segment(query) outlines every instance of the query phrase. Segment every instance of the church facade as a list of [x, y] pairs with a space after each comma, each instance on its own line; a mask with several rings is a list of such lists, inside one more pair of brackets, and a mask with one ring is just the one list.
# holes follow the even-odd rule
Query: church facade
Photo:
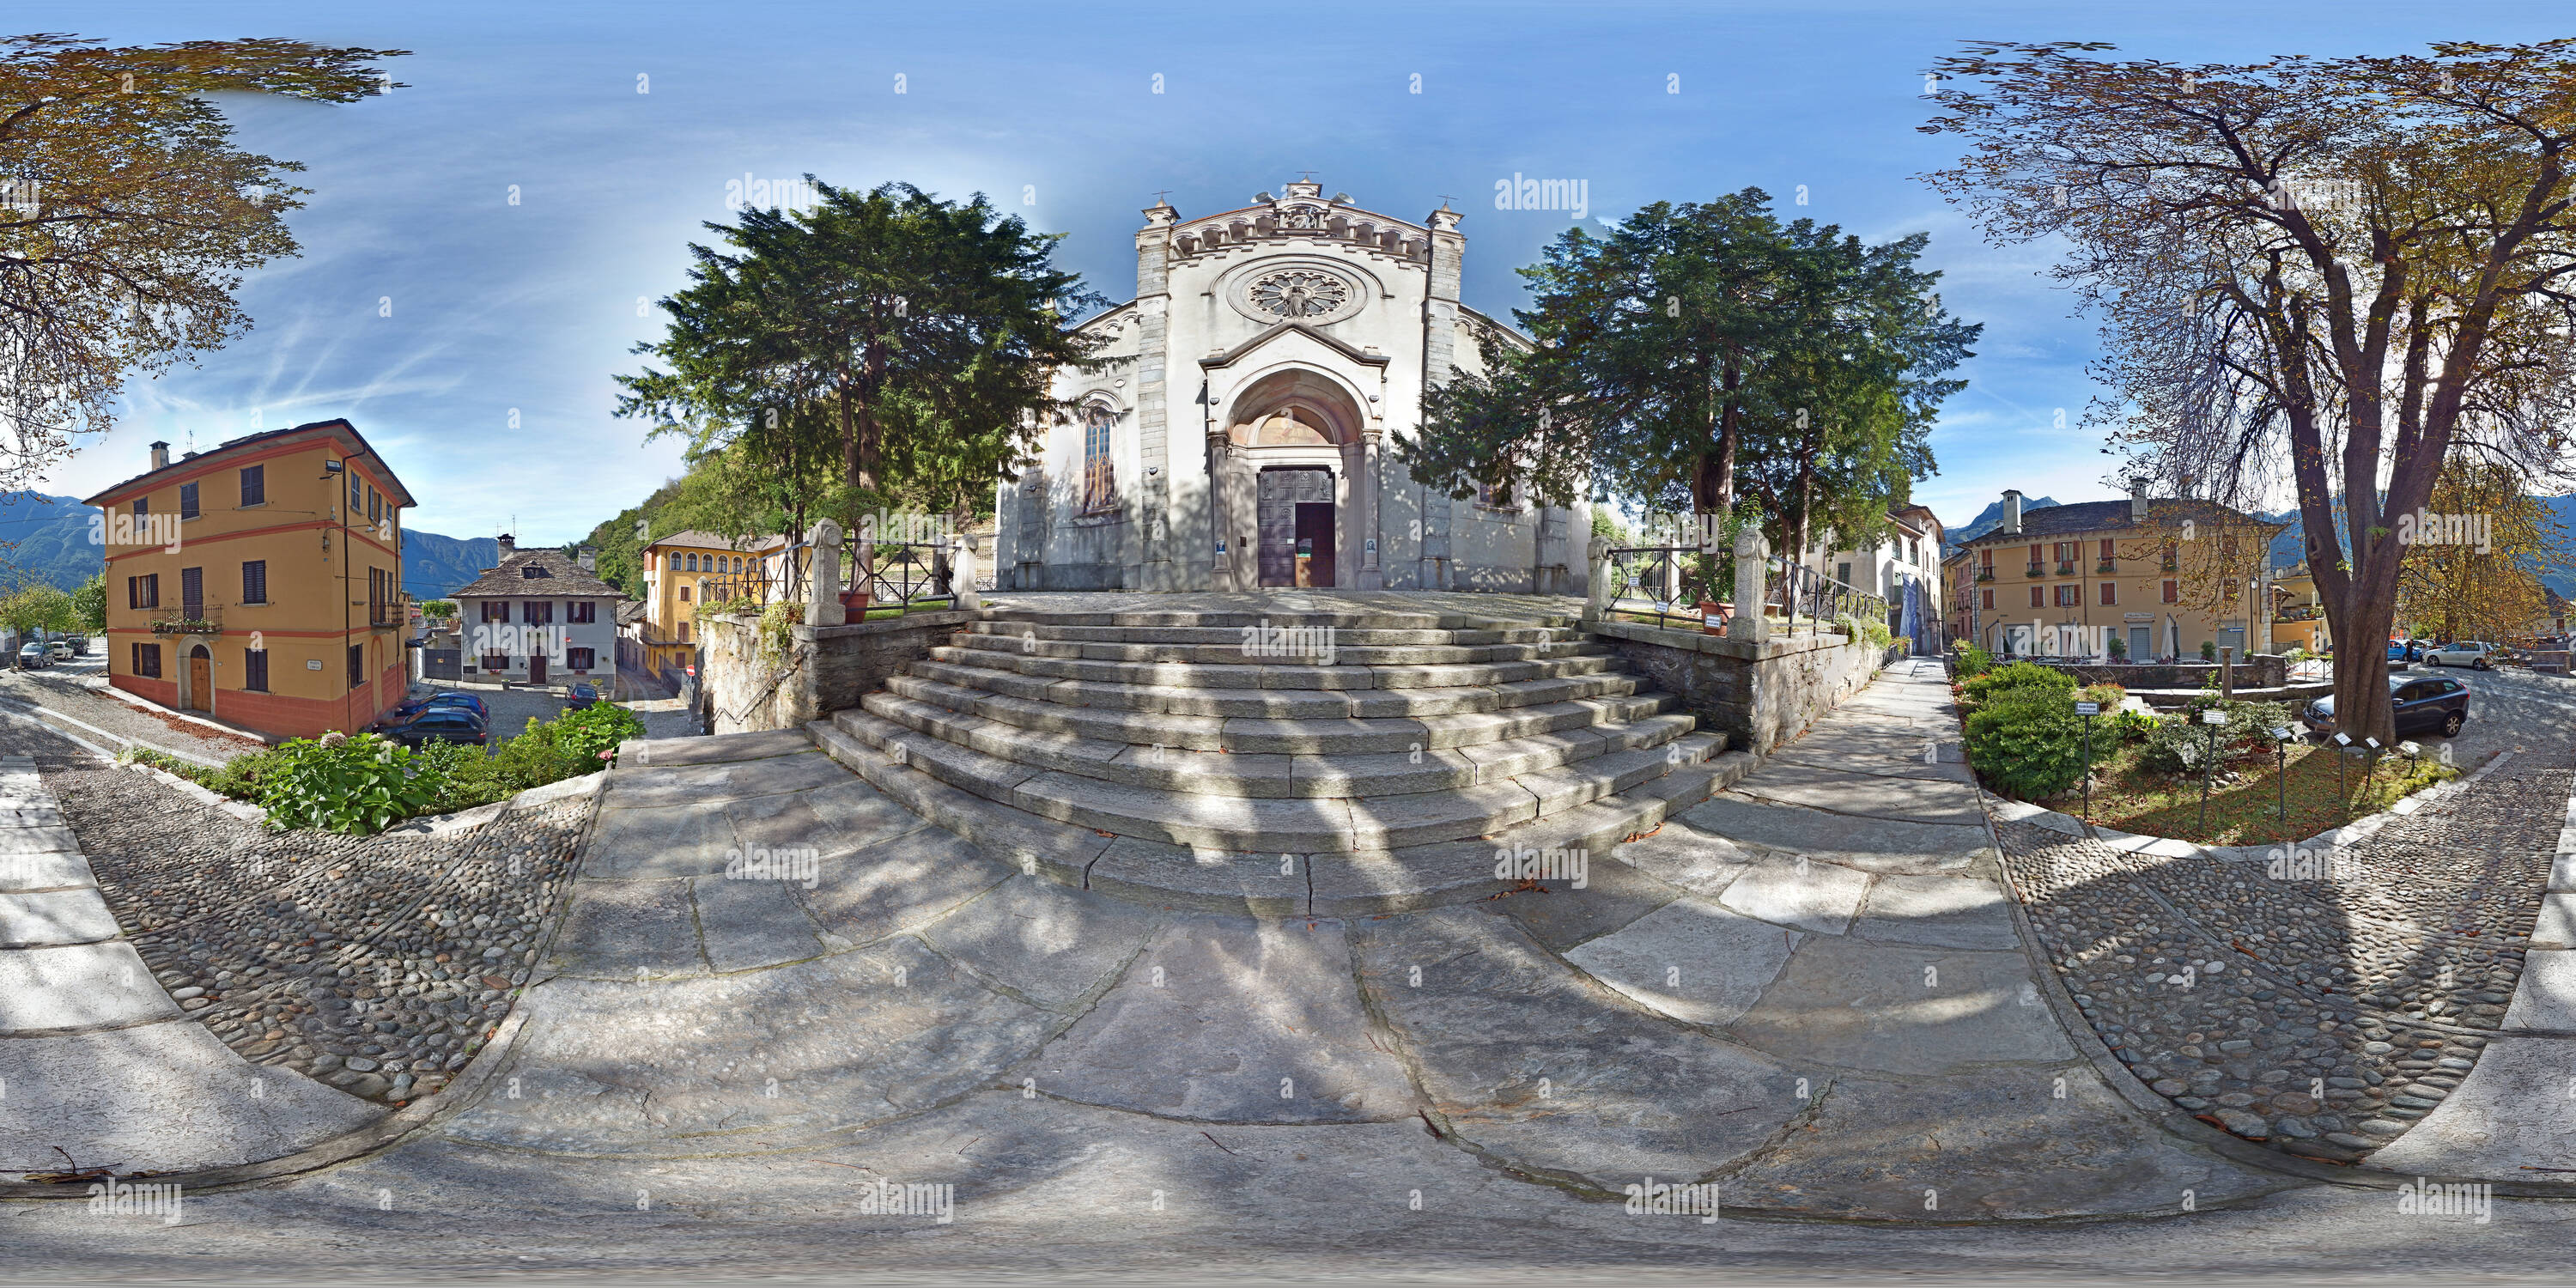
[[1488, 495], [1460, 499], [1418, 483], [1391, 457], [1389, 443], [1419, 433], [1423, 391], [1481, 365], [1479, 335], [1526, 347], [1526, 338], [1461, 302], [1461, 216], [1444, 206], [1416, 224], [1363, 210], [1300, 181], [1243, 208], [1190, 220], [1159, 202], [1136, 235], [1137, 297], [1081, 324], [1104, 341], [1099, 371], [1059, 373], [1054, 393], [1075, 411], [1047, 429], [1035, 463], [999, 486], [994, 574], [1003, 590], [1251, 591], [1262, 588], [1437, 589], [1583, 594], [1590, 512]]

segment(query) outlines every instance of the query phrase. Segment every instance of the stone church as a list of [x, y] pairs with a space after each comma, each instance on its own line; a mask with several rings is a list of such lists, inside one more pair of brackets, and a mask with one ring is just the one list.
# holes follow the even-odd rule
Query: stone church
[[1390, 443], [1418, 433], [1424, 389], [1480, 366], [1480, 333], [1526, 348], [1528, 340], [1459, 300], [1464, 243], [1459, 214], [1444, 205], [1417, 224], [1364, 210], [1310, 182], [1294, 182], [1244, 208], [1188, 220], [1166, 202], [1148, 209], [1136, 239], [1137, 297], [1081, 324], [1104, 341], [1100, 371], [1059, 373], [1055, 393], [1077, 411], [1048, 429], [1036, 464], [999, 486], [994, 572], [1003, 590], [1246, 591], [1266, 587], [1476, 590], [1583, 594], [1590, 513], [1486, 494], [1460, 499], [1418, 483], [1391, 457]]

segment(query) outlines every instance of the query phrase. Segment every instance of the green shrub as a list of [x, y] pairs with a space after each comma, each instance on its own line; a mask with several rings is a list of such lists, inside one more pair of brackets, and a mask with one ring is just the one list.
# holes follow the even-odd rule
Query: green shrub
[[2123, 686], [2111, 682], [2083, 687], [2078, 694], [2079, 700], [2097, 702], [2106, 716], [2126, 699], [2126, 692]]
[[2200, 647], [2200, 654], [2204, 661], [2215, 662], [2217, 658], [2217, 645], [2212, 641], [2204, 641]]
[[372, 834], [424, 810], [436, 800], [439, 785], [433, 776], [419, 773], [412, 752], [369, 732], [350, 736], [332, 734], [319, 741], [296, 739], [274, 750], [275, 766], [261, 775], [259, 793], [270, 826], [278, 828], [314, 828], [359, 835]]
[[2122, 639], [2115, 635], [2107, 640], [2107, 652], [2113, 659], [2125, 659], [2127, 655], [2127, 645]]
[[1966, 682], [1963, 689], [1962, 705], [1971, 712], [2006, 692], [2027, 690], [2045, 692], [2066, 705], [2071, 719], [2075, 678], [2070, 674], [2030, 662], [2016, 662], [1990, 671]]
[[2193, 698], [2179, 718], [2160, 721], [2149, 735], [2143, 761], [2151, 768], [2174, 774], [2200, 774], [2212, 744], [2211, 727], [2202, 720], [2202, 711], [2215, 710], [2225, 713], [2225, 723], [2216, 727], [2215, 747], [2221, 764], [2250, 753], [2266, 751], [2276, 742], [2270, 730], [2290, 724], [2290, 711], [2284, 704], [2218, 698], [2205, 695]]
[[1994, 669], [1994, 660], [1991, 653], [1972, 643], [1963, 643], [1958, 646], [1955, 667], [1956, 677], [1963, 681], [1984, 675]]
[[1969, 763], [1993, 789], [2021, 800], [2037, 800], [2053, 796], [2078, 782], [2083, 770], [2082, 728], [2063, 689], [2035, 686], [1994, 690], [1964, 724]]
[[2115, 712], [2102, 722], [2110, 732], [2115, 743], [2124, 743], [2147, 737], [2160, 725], [2159, 719], [2151, 713], [2128, 709]]

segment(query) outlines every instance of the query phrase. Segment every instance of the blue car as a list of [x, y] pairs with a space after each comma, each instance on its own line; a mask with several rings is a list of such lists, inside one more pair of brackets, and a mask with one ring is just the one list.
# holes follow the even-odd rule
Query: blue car
[[392, 720], [406, 720], [426, 710], [439, 707], [451, 707], [469, 710], [481, 721], [489, 722], [488, 708], [482, 699], [470, 693], [454, 692], [441, 692], [424, 699], [410, 700], [398, 705], [394, 710]]
[[599, 692], [594, 686], [587, 683], [578, 683], [571, 687], [567, 704], [567, 710], [583, 710], [601, 701]]
[[440, 742], [479, 746], [485, 745], [488, 740], [485, 723], [482, 717], [460, 706], [430, 706], [406, 719], [389, 720], [376, 727], [381, 735], [406, 747], [417, 749], [429, 743]]
[[2425, 645], [2422, 640], [2408, 640], [2404, 641], [2390, 641], [2385, 658], [2392, 662], [2410, 662], [2421, 660], [2424, 655]]

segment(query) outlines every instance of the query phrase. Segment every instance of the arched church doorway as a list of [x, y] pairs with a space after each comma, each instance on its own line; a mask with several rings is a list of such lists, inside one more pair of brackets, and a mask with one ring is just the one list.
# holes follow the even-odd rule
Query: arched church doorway
[[1278, 467], [1263, 469], [1257, 478], [1258, 584], [1265, 587], [1331, 587], [1337, 584], [1335, 487], [1331, 470], [1320, 467]]
[[1349, 569], [1358, 568], [1368, 499], [1349, 491], [1365, 473], [1360, 431], [1365, 415], [1345, 387], [1319, 372], [1291, 367], [1255, 380], [1233, 399], [1226, 420], [1226, 468], [1249, 487], [1250, 515], [1234, 508], [1235, 522], [1251, 519], [1242, 535], [1254, 552], [1253, 584], [1260, 586], [1329, 588], [1344, 584]]

